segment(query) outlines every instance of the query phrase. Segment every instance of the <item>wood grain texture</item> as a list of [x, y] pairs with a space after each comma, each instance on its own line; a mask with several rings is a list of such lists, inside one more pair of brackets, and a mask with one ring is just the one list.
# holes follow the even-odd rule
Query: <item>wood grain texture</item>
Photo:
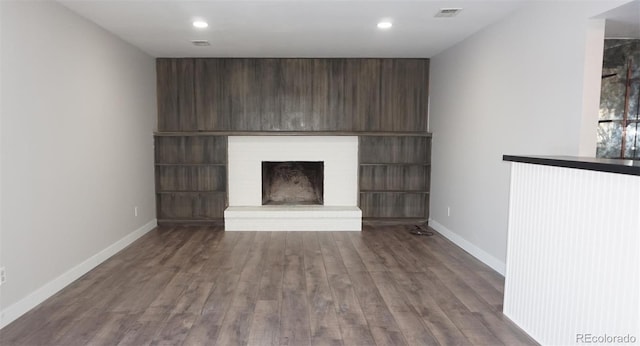
[[227, 205], [227, 136], [185, 136], [181, 137], [155, 137], [156, 214], [159, 220], [183, 220], [187, 221], [210, 220], [221, 220]]
[[359, 141], [359, 191], [359, 205], [362, 210], [364, 218], [385, 219], [413, 218], [427, 220], [429, 215], [430, 170], [431, 156], [431, 137], [399, 136], [360, 136]]
[[371, 276], [362, 260], [348, 238], [347, 234], [337, 232], [333, 234], [337, 247], [346, 267], [350, 279], [353, 284], [354, 292], [359, 302], [368, 324], [376, 344], [391, 345], [403, 345], [407, 344], [407, 338], [402, 333], [398, 325], [398, 321], [394, 318], [389, 308], [385, 303]]
[[245, 131], [267, 130], [272, 131], [400, 131], [427, 132], [428, 75], [429, 59], [258, 59], [236, 58], [203, 58], [173, 59], [163, 58], [157, 60], [158, 106], [158, 131], [222, 131], [226, 130]]
[[372, 334], [344, 263], [334, 240], [331, 234], [327, 232], [318, 233], [319, 241], [330, 288], [332, 293], [332, 298], [335, 303], [336, 309], [336, 313], [340, 328], [343, 341], [345, 345], [374, 345], [375, 342]]
[[[307, 133], [318, 135], [348, 134], [360, 136], [360, 163], [417, 164], [423, 167], [363, 167], [360, 171], [361, 190], [378, 194], [360, 196], [361, 208], [365, 209], [365, 218], [428, 218], [428, 211], [418, 212], [417, 208], [428, 208], [425, 196], [398, 196], [399, 192], [429, 192], [429, 185], [431, 140], [428, 134], [429, 59], [334, 58], [330, 59], [180, 58], [157, 59], [158, 132], [155, 138], [156, 165], [171, 164], [226, 163], [226, 135], [299, 135]], [[166, 192], [181, 191], [205, 192], [226, 190], [226, 177], [223, 168], [156, 168], [156, 191], [165, 193], [157, 197], [157, 212], [163, 219], [194, 220], [210, 219], [222, 214], [223, 210], [212, 211], [206, 208], [226, 206], [226, 202], [199, 197], [186, 198], [177, 194], [166, 196]], [[380, 195], [384, 190], [396, 194]]]
[[201, 192], [174, 192], [172, 193], [160, 193], [157, 195], [158, 219], [166, 219], [177, 220], [181, 219], [188, 220], [202, 220], [219, 219], [223, 218], [226, 205], [226, 192], [213, 192], [209, 193]]
[[429, 192], [430, 167], [417, 165], [413, 166], [409, 165], [360, 165], [360, 191], [366, 191], [370, 190], [379, 191], [406, 191]]
[[359, 154], [361, 163], [399, 163], [412, 164], [431, 163], [431, 138], [427, 137], [416, 137], [398, 136], [394, 137], [386, 136], [381, 136], [377, 137], [373, 136], [364, 136], [360, 138], [360, 145]]
[[334, 303], [327, 275], [324, 264], [324, 261], [317, 234], [313, 232], [303, 233], [304, 258], [307, 300], [309, 304], [309, 315], [311, 344], [316, 345], [342, 345], [342, 338], [336, 314], [336, 307]]
[[319, 126], [319, 120], [314, 115], [312, 111], [313, 103], [313, 81], [314, 77], [313, 70], [313, 60], [309, 59], [280, 59], [281, 69], [281, 77], [282, 83], [279, 92], [279, 98], [281, 106], [280, 130], [290, 131], [302, 129], [311, 130], [317, 130]]
[[282, 300], [280, 312], [280, 322], [279, 345], [310, 345], [311, 340], [310, 336], [309, 309], [305, 286], [304, 264], [303, 255], [302, 233], [298, 232], [287, 232], [285, 243], [285, 252], [283, 273], [282, 296]]
[[160, 192], [173, 191], [215, 191], [222, 192], [226, 191], [227, 180], [226, 175], [227, 171], [225, 166], [158, 166], [156, 169], [156, 183], [157, 181], [156, 191]]
[[416, 137], [431, 137], [433, 134], [426, 132], [404, 131], [388, 131], [380, 132], [358, 131], [333, 131], [329, 130], [311, 131], [288, 131], [272, 130], [250, 131], [223, 130], [221, 131], [188, 131], [166, 132], [154, 132], [154, 136], [159, 137], [168, 137], [211, 136], [386, 136], [397, 137], [401, 136]]
[[428, 85], [429, 79], [429, 60], [425, 59], [381, 59], [381, 67], [380, 124], [380, 128], [392, 131], [413, 129], [417, 131], [427, 131], [429, 89]]
[[313, 124], [318, 126], [318, 130], [323, 131], [349, 131], [354, 129], [353, 119], [350, 115], [346, 113], [345, 106], [348, 102], [345, 98], [345, 63], [344, 59], [313, 59], [312, 102], [312, 106], [311, 115], [314, 119]]
[[155, 162], [158, 164], [203, 164], [207, 163], [212, 164], [218, 163], [227, 164], [227, 136], [193, 136], [167, 137], [157, 136], [155, 139]]
[[428, 194], [420, 193], [390, 192], [360, 192], [360, 207], [362, 211], [363, 218], [428, 218], [429, 198]]
[[[232, 128], [231, 121], [231, 101], [229, 84], [227, 80], [227, 59], [195, 59], [195, 102], [198, 118], [198, 122], [195, 129], [204, 130], [229, 130]], [[166, 115], [159, 110], [159, 118], [164, 117], [170, 117], [170, 114]], [[166, 129], [158, 124], [158, 131], [166, 131]]]
[[345, 63], [345, 113], [352, 117], [354, 128], [361, 131], [375, 131], [390, 130], [382, 128], [380, 107], [381, 101], [381, 59], [347, 59]]
[[157, 84], [158, 110], [158, 129], [169, 131], [183, 131], [193, 129], [198, 127], [198, 117], [196, 113], [195, 98], [195, 60], [190, 58], [182, 59], [161, 58], [156, 60]]
[[159, 228], [149, 233], [87, 274], [0, 331], [0, 342], [3, 346], [24, 345], [372, 345], [532, 345], [537, 344], [503, 315], [494, 300], [500, 284], [487, 268], [437, 233], [432, 237], [414, 237], [401, 226], [367, 227], [361, 232], [223, 232], [217, 227]]
[[239, 276], [238, 283], [231, 298], [229, 310], [225, 314], [220, 333], [216, 342], [225, 345], [238, 345], [247, 344], [249, 336], [252, 319], [256, 306], [259, 290], [259, 286], [255, 284], [257, 280], [262, 274], [264, 266], [264, 258], [266, 254], [270, 234], [259, 232], [254, 239], [253, 244], [248, 253]]

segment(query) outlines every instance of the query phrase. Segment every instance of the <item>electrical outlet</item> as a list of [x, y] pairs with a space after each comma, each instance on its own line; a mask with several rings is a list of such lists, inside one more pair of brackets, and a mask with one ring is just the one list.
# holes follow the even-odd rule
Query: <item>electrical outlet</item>
[[134, 216], [136, 216], [137, 218], [138, 214], [138, 206], [135, 206], [134, 209]]
[[447, 216], [449, 217], [451, 214], [451, 209], [448, 205], [447, 210]]
[[4, 284], [6, 280], [6, 274], [5, 267], [0, 267], [0, 285]]

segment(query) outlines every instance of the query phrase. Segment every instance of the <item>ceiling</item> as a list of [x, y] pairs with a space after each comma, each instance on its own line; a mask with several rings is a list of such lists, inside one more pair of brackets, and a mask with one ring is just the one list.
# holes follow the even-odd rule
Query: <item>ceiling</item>
[[635, 0], [604, 13], [597, 17], [602, 18], [606, 18], [605, 31], [605, 37], [610, 38], [629, 38], [640, 39], [640, 0]]
[[[383, 1], [361, 0], [209, 0], [205, 1], [173, 0], [58, 0], [63, 5], [155, 57], [431, 57], [461, 41], [481, 29], [505, 17], [531, 0], [387, 0]], [[606, 36], [613, 38], [640, 38], [640, 0], [635, 0], [601, 15], [595, 18], [606, 18]], [[463, 8], [457, 16], [450, 18], [437, 18], [433, 16], [442, 8]], [[376, 25], [381, 19], [393, 22], [393, 28], [386, 30], [377, 29]], [[191, 24], [196, 19], [206, 20], [210, 25], [205, 29], [196, 29]], [[194, 46], [191, 40], [208, 40], [211, 45], [203, 47]]]
[[[80, 1], [58, 0], [66, 7], [156, 57], [431, 57], [514, 11], [524, 0], [508, 0], [486, 1], [482, 0], [442, 1], [423, 0], [351, 1], [336, 0], [224, 1], [118, 1], [114, 0]], [[440, 8], [460, 7], [464, 8], [455, 18], [434, 18]], [[196, 29], [191, 25], [194, 19], [205, 19], [210, 25], [205, 29]], [[382, 19], [391, 20], [393, 27], [387, 30], [377, 29], [376, 24]], [[199, 47], [192, 45], [191, 40], [208, 40], [211, 46]]]

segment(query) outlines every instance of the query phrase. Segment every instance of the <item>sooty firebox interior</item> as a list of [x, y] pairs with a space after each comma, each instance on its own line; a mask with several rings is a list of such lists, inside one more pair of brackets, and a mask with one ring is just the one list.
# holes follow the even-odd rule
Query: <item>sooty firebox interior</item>
[[298, 161], [275, 162], [267, 161], [262, 161], [262, 205], [323, 205], [324, 162]]

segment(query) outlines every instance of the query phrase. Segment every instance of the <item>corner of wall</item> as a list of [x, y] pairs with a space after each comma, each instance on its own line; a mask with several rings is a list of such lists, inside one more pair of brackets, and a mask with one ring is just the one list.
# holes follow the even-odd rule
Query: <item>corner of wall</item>
[[600, 103], [601, 81], [604, 48], [605, 28], [605, 19], [589, 19], [587, 25], [585, 49], [585, 59], [584, 70], [582, 112], [578, 152], [579, 156], [593, 157], [596, 155], [598, 118]]
[[447, 228], [433, 219], [429, 218], [429, 226], [449, 240], [476, 258], [503, 276], [505, 276], [506, 268], [506, 264], [467, 240]]
[[56, 278], [47, 283], [24, 298], [7, 307], [0, 311], [0, 329], [4, 327], [55, 294], [62, 289], [87, 273], [152, 230], [157, 227], [157, 220], [153, 219], [144, 225], [77, 265]]

